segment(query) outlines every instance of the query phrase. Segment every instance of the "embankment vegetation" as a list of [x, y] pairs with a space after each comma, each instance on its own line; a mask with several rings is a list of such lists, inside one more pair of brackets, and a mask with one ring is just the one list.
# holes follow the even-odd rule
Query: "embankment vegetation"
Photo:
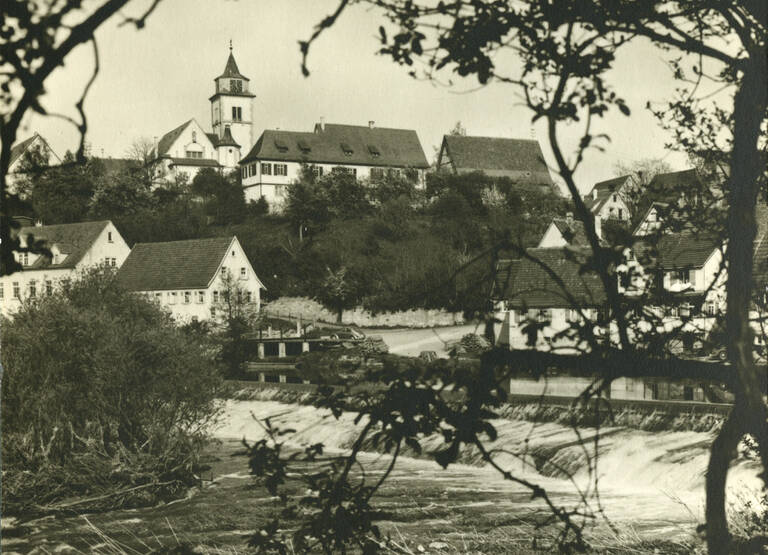
[[216, 361], [217, 348], [176, 327], [168, 314], [145, 298], [120, 290], [111, 271], [100, 267], [46, 295], [26, 300], [12, 319], [2, 321], [2, 392], [3, 514], [32, 514], [144, 505], [181, 495], [197, 480], [198, 458], [209, 428], [220, 412], [219, 396], [223, 382]]

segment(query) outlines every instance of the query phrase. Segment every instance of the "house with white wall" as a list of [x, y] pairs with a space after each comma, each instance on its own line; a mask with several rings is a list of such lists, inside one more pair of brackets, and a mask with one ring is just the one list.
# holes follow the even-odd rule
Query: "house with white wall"
[[341, 171], [352, 174], [360, 181], [373, 180], [394, 174], [409, 176], [420, 186], [424, 185], [425, 172], [429, 166], [415, 130], [378, 127], [371, 120], [367, 126], [317, 123], [312, 132], [302, 132], [278, 130], [265, 130], [240, 163], [242, 181], [247, 202], [254, 202], [263, 197], [269, 204], [270, 208], [279, 211], [285, 201], [287, 188], [298, 179], [304, 166], [310, 166], [318, 177], [334, 171]]
[[604, 220], [630, 221], [631, 216], [629, 204], [634, 193], [634, 181], [631, 176], [625, 175], [596, 183], [584, 199], [585, 204], [594, 216]]
[[51, 294], [62, 281], [75, 279], [83, 269], [101, 264], [118, 269], [129, 255], [130, 249], [111, 220], [67, 224], [23, 227], [18, 231], [21, 245], [24, 248], [33, 241], [43, 240], [45, 245], [51, 252], [52, 257], [27, 252], [15, 253], [16, 260], [22, 264], [22, 270], [9, 275], [0, 277], [0, 304], [3, 316], [9, 316], [18, 310], [24, 300], [29, 298]]
[[246, 303], [256, 310], [260, 308], [260, 296], [263, 286], [236, 236], [180, 241], [136, 244], [117, 275], [119, 284], [128, 290], [145, 295], [169, 311], [178, 323], [213, 319], [228, 294], [239, 294], [241, 302]]
[[12, 146], [11, 150], [9, 168], [6, 178], [6, 184], [10, 193], [16, 193], [16, 182], [23, 177], [23, 164], [25, 155], [37, 150], [47, 162], [50, 165], [56, 165], [61, 163], [61, 159], [42, 136], [35, 132], [32, 136]]
[[[560, 248], [568, 246], [577, 247], [584, 247], [589, 246], [589, 243], [583, 222], [574, 218], [572, 213], [568, 213], [565, 218], [554, 218], [541, 238], [537, 247], [540, 248]], [[595, 230], [598, 238], [602, 238], [601, 217], [595, 217]]]

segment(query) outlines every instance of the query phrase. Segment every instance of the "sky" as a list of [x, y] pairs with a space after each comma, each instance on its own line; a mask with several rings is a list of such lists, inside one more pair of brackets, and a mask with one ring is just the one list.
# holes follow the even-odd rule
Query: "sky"
[[[532, 127], [530, 111], [522, 105], [513, 86], [496, 82], [480, 88], [475, 78], [453, 77], [453, 86], [409, 78], [407, 69], [378, 54], [378, 26], [384, 22], [380, 12], [354, 5], [313, 45], [309, 59], [310, 77], [301, 76], [298, 41], [308, 39], [315, 24], [334, 10], [337, 0], [163, 0], [141, 31], [130, 25], [120, 26], [120, 15], [107, 22], [97, 33], [101, 70], [84, 104], [89, 126], [87, 139], [96, 155], [122, 157], [137, 138], [160, 136], [193, 117], [207, 130], [211, 130], [209, 98], [214, 88], [213, 79], [224, 70], [231, 39], [240, 72], [250, 78], [251, 91], [255, 93], [253, 116], [256, 138], [263, 129], [310, 131], [321, 116], [326, 122], [365, 125], [372, 119], [377, 126], [416, 129], [428, 160], [432, 160], [443, 136], [460, 120], [469, 135], [538, 139], [548, 162], [554, 164], [541, 121]], [[675, 169], [687, 168], [686, 156], [664, 149], [668, 137], [645, 107], [647, 101], [664, 101], [676, 87], [661, 53], [648, 44], [637, 43], [622, 53], [609, 77], [632, 111], [629, 119], [616, 111], [601, 121], [599, 131], [612, 137], [605, 153], [591, 152], [576, 175], [577, 184], [585, 193], [598, 181], [615, 176], [615, 165], [645, 158], [663, 158]], [[81, 46], [70, 55], [65, 66], [52, 74], [42, 103], [49, 112], [77, 117], [74, 106], [93, 70], [94, 58], [91, 46]], [[79, 134], [61, 118], [32, 115], [25, 119], [19, 140], [39, 131], [60, 155], [77, 147]], [[150, 0], [134, 0], [122, 15], [139, 15]], [[566, 149], [574, 146], [576, 128], [564, 131]]]

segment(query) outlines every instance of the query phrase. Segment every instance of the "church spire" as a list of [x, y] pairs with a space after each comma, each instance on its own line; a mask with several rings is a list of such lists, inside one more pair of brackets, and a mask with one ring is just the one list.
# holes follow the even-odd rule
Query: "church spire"
[[229, 47], [230, 53], [223, 73], [217, 78], [233, 78], [248, 79], [243, 75], [241, 74], [238, 67], [233, 54], [232, 42], [230, 38]]

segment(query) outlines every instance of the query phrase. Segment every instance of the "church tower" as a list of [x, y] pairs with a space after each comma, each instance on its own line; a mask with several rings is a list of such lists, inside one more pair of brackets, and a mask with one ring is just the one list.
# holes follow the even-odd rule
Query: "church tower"
[[[249, 91], [249, 79], [240, 73], [232, 52], [232, 45], [230, 40], [230, 53], [223, 73], [215, 79], [215, 92], [209, 99], [211, 103], [212, 128], [219, 141], [217, 149], [221, 151], [221, 147], [227, 147], [228, 158], [240, 153], [242, 157], [250, 151], [252, 144], [251, 134], [252, 122], [252, 99], [256, 96]], [[239, 145], [239, 153], [232, 149]], [[239, 154], [235, 163], [241, 158]], [[220, 152], [220, 158], [225, 154]], [[224, 161], [220, 159], [221, 163], [225, 165]]]

